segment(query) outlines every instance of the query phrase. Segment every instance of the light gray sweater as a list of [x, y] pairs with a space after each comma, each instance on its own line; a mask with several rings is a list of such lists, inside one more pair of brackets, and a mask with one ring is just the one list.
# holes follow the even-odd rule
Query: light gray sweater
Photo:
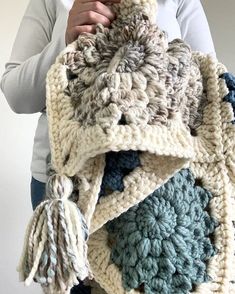
[[[46, 73], [54, 62], [56, 57], [65, 47], [65, 35], [68, 13], [73, 4], [73, 0], [30, 0], [20, 25], [11, 53], [10, 59], [5, 66], [5, 71], [1, 80], [1, 88], [11, 109], [17, 113], [32, 113], [41, 112], [35, 134], [31, 167], [32, 176], [42, 182], [47, 182], [46, 167], [46, 157], [50, 151], [48, 133], [47, 119], [45, 109], [45, 101], [46, 97], [45, 82]], [[156, 15], [157, 23], [161, 29], [167, 32], [169, 41], [175, 38], [181, 38], [190, 45], [192, 49], [215, 55], [215, 51], [208, 23], [202, 6], [200, 0], [158, 0], [158, 15]]]

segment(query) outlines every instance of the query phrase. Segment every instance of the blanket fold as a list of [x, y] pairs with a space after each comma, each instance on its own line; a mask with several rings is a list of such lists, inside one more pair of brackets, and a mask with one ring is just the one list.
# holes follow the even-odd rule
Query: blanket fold
[[44, 201], [37, 207], [27, 229], [24, 249], [18, 269], [27, 286], [33, 281], [40, 283], [45, 293], [69, 293], [72, 286], [84, 281], [91, 286], [93, 293], [121, 294], [128, 293], [164, 294], [179, 293], [235, 293], [234, 243], [235, 137], [233, 87], [233, 76], [228, 74], [225, 66], [212, 56], [191, 50], [190, 46], [178, 38], [169, 43], [166, 35], [155, 23], [156, 1], [146, 0], [133, 0], [111, 5], [117, 16], [109, 29], [98, 23], [95, 34], [84, 33], [62, 51], [47, 74], [47, 112], [51, 152], [51, 169]]

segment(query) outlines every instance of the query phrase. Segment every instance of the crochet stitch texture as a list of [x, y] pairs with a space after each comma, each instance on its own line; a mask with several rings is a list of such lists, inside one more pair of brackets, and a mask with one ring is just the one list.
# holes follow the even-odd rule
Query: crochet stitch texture
[[114, 294], [137, 293], [155, 294], [214, 293], [235, 294], [234, 222], [235, 194], [235, 143], [234, 104], [235, 79], [218, 60], [206, 54], [192, 51], [189, 45], [178, 39], [168, 42], [166, 33], [160, 30], [155, 23], [156, 0], [128, 0], [112, 6], [117, 16], [109, 29], [97, 24], [96, 34], [81, 34], [76, 41], [66, 47], [57, 58], [47, 75], [47, 111], [51, 151], [51, 167], [45, 200], [36, 208], [27, 228], [24, 247], [18, 269], [27, 286], [33, 281], [40, 283], [45, 293], [56, 294], [68, 293], [73, 286], [83, 280], [92, 287], [92, 293]]
[[130, 209], [116, 219], [107, 223], [107, 228], [110, 235], [116, 241], [112, 247], [111, 258], [116, 265], [121, 266], [124, 289], [130, 290], [136, 288], [144, 282], [144, 287], [145, 293], [188, 293], [192, 288], [192, 286], [210, 280], [206, 275], [206, 265], [205, 261], [211, 258], [216, 252], [208, 236], [214, 232], [216, 222], [203, 210], [207, 207], [211, 194], [199, 186], [195, 185], [195, 181], [192, 176], [189, 170], [181, 170], [165, 184], [151, 194], [146, 199]]

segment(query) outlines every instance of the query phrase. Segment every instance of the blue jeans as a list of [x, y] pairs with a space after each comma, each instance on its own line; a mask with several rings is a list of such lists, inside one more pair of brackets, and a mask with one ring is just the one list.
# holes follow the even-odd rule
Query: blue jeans
[[[31, 202], [33, 210], [35, 210], [38, 204], [44, 199], [45, 191], [45, 183], [39, 181], [32, 177], [31, 182]], [[71, 290], [70, 294], [91, 294], [91, 287], [89, 286], [85, 286], [82, 281], [81, 281], [79, 285], [74, 286]]]

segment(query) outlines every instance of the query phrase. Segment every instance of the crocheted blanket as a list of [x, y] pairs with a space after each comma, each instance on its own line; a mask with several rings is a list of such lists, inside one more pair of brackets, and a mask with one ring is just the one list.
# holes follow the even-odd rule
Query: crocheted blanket
[[202, 293], [235, 293], [234, 222], [235, 178], [235, 79], [217, 59], [205, 54], [192, 51], [189, 45], [178, 39], [168, 42], [166, 33], [160, 30], [156, 22], [156, 0], [135, 0], [113, 4], [117, 17], [109, 29], [97, 24], [96, 34], [83, 33], [58, 56], [47, 77], [47, 107], [51, 152], [51, 165], [45, 200], [36, 209], [27, 229], [24, 248], [18, 270], [21, 274], [21, 278], [27, 286], [34, 280], [42, 285], [45, 293], [68, 293], [72, 286], [84, 281], [92, 287], [92, 293], [122, 294], [127, 293], [165, 294]]

